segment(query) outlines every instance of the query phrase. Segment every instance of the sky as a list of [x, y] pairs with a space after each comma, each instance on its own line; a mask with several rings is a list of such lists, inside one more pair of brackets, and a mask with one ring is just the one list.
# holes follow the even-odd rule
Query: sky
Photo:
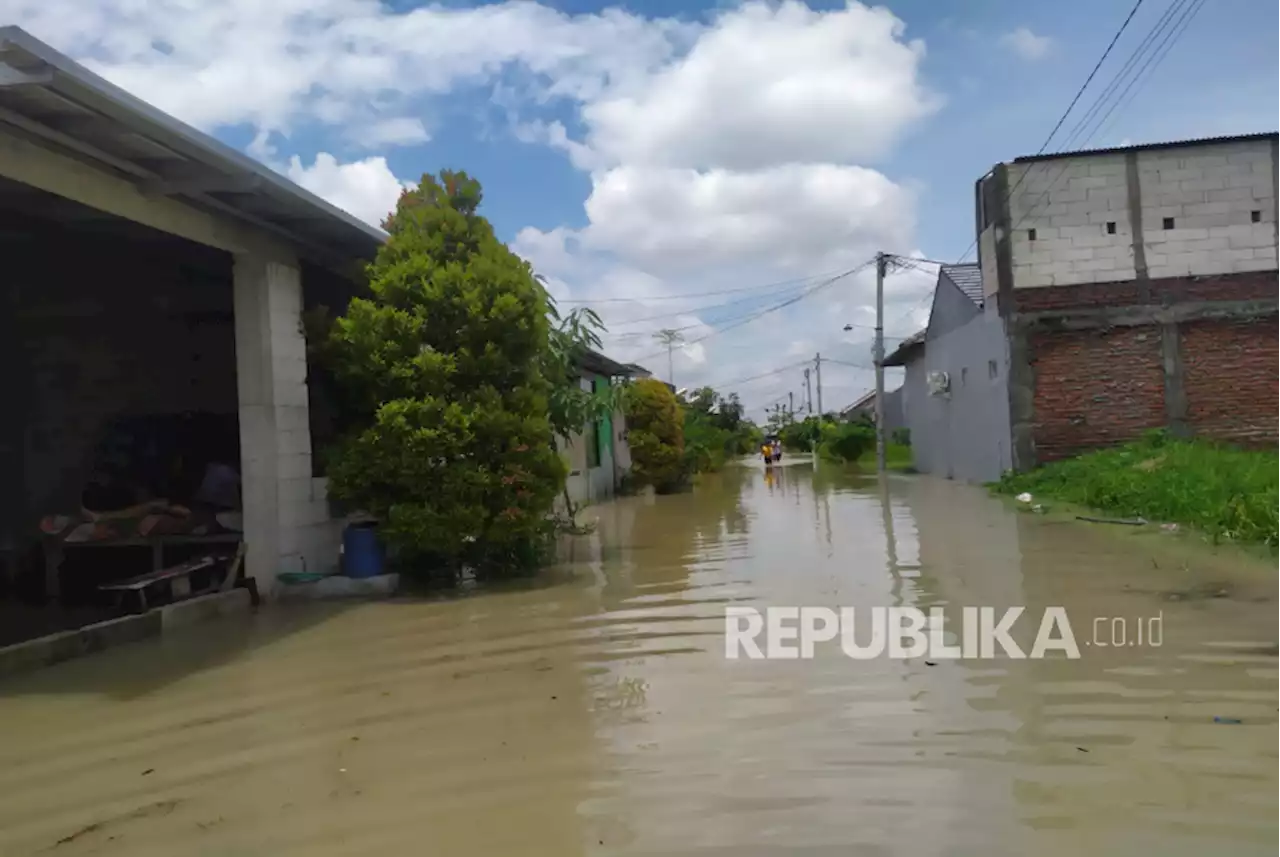
[[[256, 158], [371, 224], [381, 222], [403, 186], [442, 169], [464, 169], [484, 185], [483, 211], [504, 241], [544, 276], [561, 307], [590, 306], [609, 324], [604, 351], [624, 362], [638, 361], [682, 388], [709, 385], [739, 394], [754, 418], [792, 391], [803, 402], [803, 363], [821, 352], [824, 409], [848, 405], [871, 387], [874, 274], [868, 262], [877, 251], [943, 261], [963, 258], [974, 241], [973, 184], [996, 163], [1037, 152], [1129, 12], [1131, 0], [901, 0], [887, 4], [638, 1], [623, 6], [578, 0], [420, 3], [390, 0], [0, 0], [0, 24], [17, 24], [130, 92]], [[1278, 4], [1261, 0], [1145, 0], [1049, 151], [1277, 130]], [[916, 262], [886, 278], [887, 347], [925, 324], [936, 268]], [[1111, 110], [1076, 128], [1097, 96], [1169, 9], [1185, 23], [1129, 89], [1113, 90]], [[659, 328], [678, 328], [685, 342], [670, 355], [652, 336]]]

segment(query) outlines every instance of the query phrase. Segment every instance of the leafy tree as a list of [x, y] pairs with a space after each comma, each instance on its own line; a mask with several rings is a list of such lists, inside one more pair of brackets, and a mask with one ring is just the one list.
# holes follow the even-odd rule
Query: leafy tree
[[637, 487], [652, 485], [657, 493], [669, 493], [683, 489], [687, 482], [687, 463], [685, 457], [683, 416], [677, 398], [666, 385], [654, 378], [636, 380], [630, 386], [625, 397], [625, 408], [632, 461], [632, 478]]
[[481, 198], [480, 184], [461, 172], [445, 172], [404, 193], [384, 225], [391, 236], [369, 268], [370, 297], [354, 299], [332, 328], [327, 348], [337, 377], [363, 421], [339, 445], [330, 463], [330, 487], [335, 496], [380, 518], [382, 535], [411, 570], [432, 562], [455, 572], [468, 564], [481, 574], [525, 569], [543, 560], [551, 537], [550, 508], [565, 479], [563, 463], [555, 451], [548, 398], [553, 388], [546, 375], [552, 343], [545, 292], [527, 265], [498, 241], [488, 221], [477, 213]]
[[[543, 357], [543, 373], [551, 383], [548, 399], [549, 420], [554, 434], [567, 443], [573, 436], [583, 432], [585, 427], [614, 413], [622, 408], [624, 384], [614, 384], [603, 390], [585, 391], [579, 382], [580, 376], [579, 363], [588, 350], [602, 347], [599, 332], [605, 329], [597, 313], [587, 308], [577, 308], [562, 318], [548, 295], [548, 310], [553, 322], [549, 331], [549, 346]], [[562, 529], [572, 532], [582, 532], [576, 522], [577, 506], [569, 495], [567, 486], [562, 486], [562, 495], [568, 520], [561, 522]]]

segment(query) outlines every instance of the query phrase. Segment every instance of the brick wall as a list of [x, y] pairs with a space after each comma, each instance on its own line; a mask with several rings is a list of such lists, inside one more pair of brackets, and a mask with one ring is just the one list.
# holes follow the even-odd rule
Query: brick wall
[[1095, 331], [1054, 332], [1031, 335], [1029, 344], [1035, 377], [1033, 434], [1038, 459], [1042, 462], [1070, 456], [1086, 449], [1116, 444], [1135, 438], [1145, 430], [1165, 424], [1164, 389], [1160, 331], [1155, 326]]
[[1236, 321], [1194, 322], [1179, 327], [1189, 425], [1195, 434], [1243, 444], [1275, 447], [1277, 440], [1277, 327], [1275, 317], [1256, 321]]
[[1247, 273], [1208, 276], [1153, 279], [1144, 284], [1137, 281], [1087, 283], [1019, 290], [1015, 295], [1018, 312], [1029, 312], [1080, 307], [1129, 306], [1147, 303], [1168, 304], [1189, 301], [1261, 300], [1276, 297], [1278, 289], [1277, 273], [1273, 270]]

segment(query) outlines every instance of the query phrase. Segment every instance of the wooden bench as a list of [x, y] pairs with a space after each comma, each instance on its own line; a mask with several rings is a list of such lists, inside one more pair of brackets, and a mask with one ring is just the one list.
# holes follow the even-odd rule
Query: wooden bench
[[240, 543], [244, 534], [233, 532], [198, 535], [186, 534], [160, 535], [119, 539], [68, 543], [56, 538], [46, 538], [44, 542], [45, 582], [45, 596], [56, 599], [61, 593], [61, 568], [66, 552], [70, 550], [101, 549], [124, 547], [148, 547], [151, 552], [152, 573], [164, 570], [164, 551], [165, 547], [192, 545], [207, 546], [224, 544], [228, 545]]
[[124, 601], [132, 596], [137, 602], [136, 612], [146, 612], [148, 608], [147, 593], [151, 588], [167, 582], [172, 600], [177, 601], [192, 595], [190, 575], [198, 571], [212, 568], [218, 564], [219, 558], [212, 556], [203, 556], [169, 568], [150, 572], [126, 580], [99, 586], [99, 590], [117, 593], [119, 606], [124, 606]]

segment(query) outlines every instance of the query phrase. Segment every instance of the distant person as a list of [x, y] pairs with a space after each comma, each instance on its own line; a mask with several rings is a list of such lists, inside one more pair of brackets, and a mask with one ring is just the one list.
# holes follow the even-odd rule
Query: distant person
[[767, 441], [761, 447], [762, 457], [765, 463], [766, 467], [772, 464], [773, 460], [773, 444]]

